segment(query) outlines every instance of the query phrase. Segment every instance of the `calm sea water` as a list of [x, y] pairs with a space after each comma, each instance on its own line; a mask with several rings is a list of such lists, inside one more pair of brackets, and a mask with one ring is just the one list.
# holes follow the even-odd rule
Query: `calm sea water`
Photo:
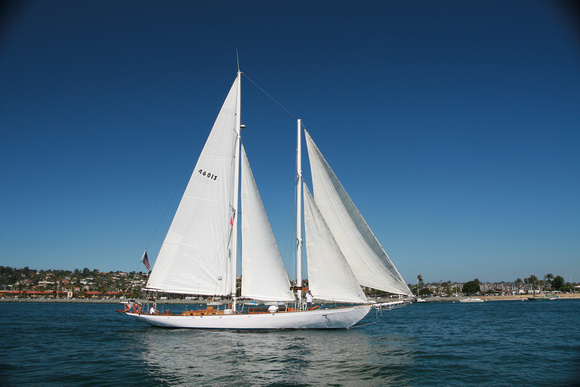
[[510, 301], [475, 304], [445, 303], [416, 304], [377, 316], [373, 311], [356, 329], [337, 331], [221, 331], [172, 330], [149, 327], [115, 312], [115, 304], [0, 303], [0, 385], [288, 385], [459, 385], [470, 384], [493, 385], [573, 385], [580, 381], [580, 300], [558, 300], [540, 303]]

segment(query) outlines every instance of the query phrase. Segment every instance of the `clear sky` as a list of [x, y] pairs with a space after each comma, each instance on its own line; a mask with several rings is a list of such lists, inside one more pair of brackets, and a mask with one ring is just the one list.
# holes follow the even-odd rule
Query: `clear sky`
[[[236, 47], [242, 71], [302, 121], [407, 282], [415, 284], [418, 273], [427, 281], [506, 281], [550, 273], [580, 282], [580, 28], [567, 3], [528, 1], [68, 1], [17, 2], [4, 10], [0, 34], [0, 265], [44, 269], [144, 270], [139, 261], [145, 247], [154, 261], [193, 166], [236, 73]], [[283, 255], [287, 260], [293, 245], [293, 208], [295, 119], [262, 94], [247, 78], [243, 78], [242, 122], [246, 125], [244, 143]]]

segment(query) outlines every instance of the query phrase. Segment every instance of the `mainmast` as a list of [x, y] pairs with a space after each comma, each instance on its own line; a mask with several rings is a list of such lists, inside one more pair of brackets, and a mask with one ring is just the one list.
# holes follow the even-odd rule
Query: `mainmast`
[[236, 118], [235, 127], [237, 132], [237, 136], [235, 144], [235, 156], [234, 161], [235, 165], [233, 198], [232, 209], [233, 214], [232, 225], [232, 251], [230, 259], [232, 263], [231, 284], [232, 308], [235, 313], [236, 309], [237, 272], [238, 228], [239, 183], [240, 171], [240, 154], [241, 132], [242, 127], [241, 122], [241, 72], [238, 67], [237, 78], [237, 91]]
[[296, 285], [298, 290], [297, 291], [298, 304], [301, 308], [302, 284], [302, 246], [303, 242], [302, 235], [302, 170], [301, 163], [302, 158], [301, 155], [301, 119], [297, 119], [297, 148], [296, 171], [296, 207], [297, 211], [296, 218], [296, 240], [297, 244], [296, 251], [297, 277], [297, 281]]

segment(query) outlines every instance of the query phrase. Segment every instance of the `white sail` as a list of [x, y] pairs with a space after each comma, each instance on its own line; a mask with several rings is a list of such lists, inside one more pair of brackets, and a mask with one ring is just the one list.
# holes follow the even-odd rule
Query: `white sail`
[[[205, 144], [162, 246], [145, 289], [168, 293], [231, 296], [232, 304], [225, 309], [204, 308], [175, 313], [166, 310], [161, 314], [144, 314], [139, 304], [121, 312], [154, 326], [201, 329], [348, 329], [366, 316], [371, 308], [360, 286], [365, 286], [400, 294], [410, 294], [409, 289], [305, 130], [315, 196], [301, 182], [301, 124], [298, 120], [297, 159], [297, 183], [303, 188], [303, 201], [305, 242], [308, 259], [308, 280], [315, 299], [338, 302], [364, 304], [343, 307], [297, 308], [251, 308], [236, 310], [236, 280], [237, 236], [239, 221], [237, 206], [241, 198], [242, 296], [261, 301], [293, 301], [294, 297], [289, 280], [240, 137], [241, 93], [240, 70], [229, 92]], [[302, 232], [300, 210], [302, 204], [297, 201], [297, 245], [301, 252]], [[299, 272], [296, 284], [301, 285]]]
[[305, 132], [312, 177], [314, 197], [320, 211], [360, 285], [397, 294], [411, 295], [411, 291], [347, 193], [306, 130]]
[[241, 170], [241, 206], [242, 212], [241, 216], [242, 242], [242, 297], [265, 301], [293, 301], [295, 297], [290, 289], [290, 282], [264, 207], [243, 146], [242, 145]]
[[305, 240], [308, 263], [308, 270], [309, 288], [316, 299], [330, 300], [340, 302], [365, 303], [367, 300], [327, 225], [319, 211], [316, 203], [306, 185], [304, 183], [304, 214]]
[[215, 295], [227, 295], [231, 293], [230, 248], [233, 221], [237, 221], [233, 212], [234, 158], [237, 135], [236, 114], [238, 99], [239, 77], [237, 77], [232, 86], [221, 109], [203, 149], [162, 246], [146, 287], [147, 289], [184, 294]]

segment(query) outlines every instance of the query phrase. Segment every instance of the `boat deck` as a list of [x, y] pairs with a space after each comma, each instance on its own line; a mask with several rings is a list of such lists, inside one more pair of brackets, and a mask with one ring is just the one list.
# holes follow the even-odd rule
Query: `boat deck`
[[[190, 310], [179, 313], [173, 313], [168, 310], [161, 312], [155, 313], [155, 315], [174, 316], [209, 316], [230, 315], [235, 313], [230, 309], [217, 309], [211, 306], [208, 306], [204, 309], [194, 310]], [[281, 313], [296, 312], [297, 310], [292, 307], [283, 306], [272, 312], [268, 307], [250, 307], [244, 312], [238, 312], [234, 314], [264, 314]], [[143, 310], [140, 309], [136, 310], [117, 310], [117, 312], [132, 314], [150, 314]], [[321, 307], [317, 305], [307, 310], [314, 310]]]

